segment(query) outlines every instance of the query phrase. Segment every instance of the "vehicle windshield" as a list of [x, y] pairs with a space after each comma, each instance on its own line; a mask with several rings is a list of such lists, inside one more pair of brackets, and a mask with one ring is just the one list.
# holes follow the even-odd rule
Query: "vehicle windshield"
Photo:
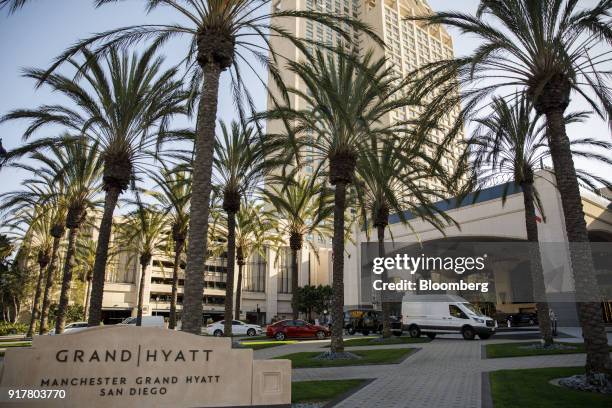
[[467, 309], [473, 313], [478, 316], [484, 316], [481, 312], [474, 307], [475, 306], [469, 303], [463, 303], [461, 304], [467, 308]]

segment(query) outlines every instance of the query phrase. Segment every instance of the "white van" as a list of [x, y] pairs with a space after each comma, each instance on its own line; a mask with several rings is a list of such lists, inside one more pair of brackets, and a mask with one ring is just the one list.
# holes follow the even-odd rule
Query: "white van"
[[419, 337], [422, 333], [433, 339], [438, 334], [461, 333], [464, 339], [473, 340], [477, 334], [481, 339], [489, 339], [495, 332], [495, 321], [479, 312], [474, 306], [461, 297], [454, 295], [421, 295], [407, 294], [402, 301], [402, 329], [408, 332], [411, 337]]
[[[141, 325], [143, 327], [155, 327], [166, 328], [163, 316], [142, 316]], [[119, 325], [136, 325], [137, 317], [129, 317], [122, 321]]]

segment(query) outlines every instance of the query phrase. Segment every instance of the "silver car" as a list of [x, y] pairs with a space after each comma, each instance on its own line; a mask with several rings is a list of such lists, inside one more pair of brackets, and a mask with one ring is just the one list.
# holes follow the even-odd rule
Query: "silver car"
[[[63, 334], [80, 331], [87, 329], [89, 323], [85, 322], [72, 322], [74, 323], [67, 324], [64, 329]], [[55, 329], [53, 329], [48, 333], [51, 335], [55, 335]]]

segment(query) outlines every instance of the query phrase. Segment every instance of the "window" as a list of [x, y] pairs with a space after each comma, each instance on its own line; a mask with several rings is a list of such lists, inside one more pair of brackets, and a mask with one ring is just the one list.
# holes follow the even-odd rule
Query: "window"
[[454, 317], [463, 319], [467, 319], [467, 317], [464, 312], [455, 305], [449, 305], [449, 311], [450, 315]]
[[106, 270], [105, 282], [122, 283], [135, 283], [136, 279], [135, 278], [140, 267], [136, 261], [137, 259], [133, 254], [127, 251], [121, 251], [117, 259], [113, 262], [109, 262], [109, 265]]
[[233, 326], [239, 326], [243, 324], [242, 322], [235, 320], [233, 320], [232, 323]]
[[265, 292], [266, 284], [266, 260], [259, 254], [257, 253], [252, 255], [246, 263], [244, 271], [243, 288], [245, 291], [258, 292]]
[[277, 293], [292, 293], [291, 282], [291, 251], [289, 247], [279, 248], [278, 275], [278, 282]]

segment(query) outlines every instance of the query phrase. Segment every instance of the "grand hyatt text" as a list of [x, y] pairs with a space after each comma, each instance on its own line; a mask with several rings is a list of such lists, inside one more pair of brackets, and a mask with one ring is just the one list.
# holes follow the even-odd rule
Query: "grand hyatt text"
[[189, 361], [193, 362], [198, 361], [208, 362], [209, 361], [212, 350], [205, 350], [195, 349], [183, 350], [147, 349], [141, 350], [140, 348], [136, 351], [125, 349], [117, 350], [87, 351], [79, 349], [71, 350], [64, 349], [60, 350], [56, 353], [56, 361], [63, 363], [73, 362], [86, 363], [119, 362], [131, 362], [136, 354], [138, 362], [155, 362], [159, 361], [168, 362], [185, 362]]

